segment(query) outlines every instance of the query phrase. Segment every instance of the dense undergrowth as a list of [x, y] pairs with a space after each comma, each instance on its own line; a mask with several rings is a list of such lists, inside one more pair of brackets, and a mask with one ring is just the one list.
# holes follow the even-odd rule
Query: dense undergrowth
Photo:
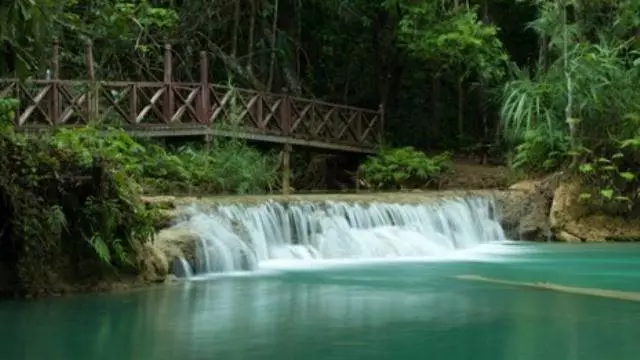
[[[640, 103], [640, 53], [635, 30], [637, 2], [621, 2], [619, 6], [608, 9], [608, 17], [600, 17], [603, 9], [595, 5], [580, 10], [582, 15], [574, 18], [568, 17], [566, 5], [550, 2], [541, 7], [538, 19], [531, 24], [531, 28], [548, 41], [540, 53], [540, 62], [537, 67], [514, 72], [515, 77], [504, 85], [501, 112], [503, 136], [513, 145], [512, 166], [531, 173], [547, 173], [561, 171], [581, 182], [583, 189], [576, 200], [589, 205], [593, 211], [629, 216], [640, 216]], [[595, 23], [589, 21], [597, 17], [603, 21]]]
[[262, 154], [240, 142], [223, 142], [206, 149], [182, 148], [172, 152], [156, 145], [139, 143], [121, 130], [100, 130], [90, 127], [77, 130], [60, 130], [52, 134], [26, 135], [15, 131], [11, 122], [17, 102], [0, 98], [0, 232], [0, 292], [22, 292], [63, 291], [67, 285], [91, 284], [116, 276], [138, 275], [143, 269], [143, 260], [138, 257], [144, 243], [152, 240], [158, 212], [140, 201], [141, 193], [172, 191], [221, 192], [236, 192], [241, 193], [263, 191], [275, 185], [276, 159]]
[[378, 190], [382, 190], [430, 187], [438, 184], [442, 176], [448, 172], [451, 167], [451, 159], [449, 153], [443, 153], [433, 157], [429, 157], [424, 153], [411, 147], [381, 149], [378, 154], [367, 159], [360, 167], [360, 175], [366, 187]]
[[52, 145], [57, 148], [66, 148], [78, 153], [83, 162], [89, 162], [94, 153], [117, 161], [127, 175], [141, 185], [143, 192], [147, 194], [188, 193], [206, 194], [223, 193], [260, 193], [278, 186], [277, 170], [278, 160], [276, 156], [266, 155], [238, 140], [221, 139], [210, 145], [195, 144], [170, 150], [148, 141], [144, 142], [133, 138], [123, 131], [118, 129], [100, 130], [96, 128], [88, 127], [82, 129], [60, 130], [52, 137]]

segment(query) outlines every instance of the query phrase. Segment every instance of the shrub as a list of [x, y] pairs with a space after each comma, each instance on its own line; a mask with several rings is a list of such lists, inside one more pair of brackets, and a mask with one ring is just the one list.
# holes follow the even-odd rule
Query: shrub
[[97, 153], [110, 158], [116, 159], [120, 167], [130, 176], [139, 182], [147, 193], [168, 193], [187, 192], [210, 193], [250, 193], [263, 192], [277, 185], [277, 157], [272, 154], [263, 154], [242, 141], [222, 139], [209, 147], [202, 145], [184, 146], [174, 151], [169, 151], [155, 144], [142, 144], [129, 136], [126, 132], [117, 129], [101, 130], [88, 127], [83, 129], [61, 130], [54, 135], [53, 143], [56, 148], [74, 149], [79, 155], [82, 161], [89, 162], [93, 154]]
[[523, 138], [515, 148], [514, 154], [510, 166], [516, 169], [534, 172], [547, 172], [554, 171], [561, 167], [565, 162], [567, 153], [570, 147], [569, 137], [563, 132], [559, 130], [549, 130], [541, 126], [525, 132]]
[[116, 274], [136, 274], [143, 270], [136, 257], [143, 243], [150, 240], [154, 232], [157, 211], [140, 203], [141, 191], [173, 191], [180, 189], [213, 192], [235, 192], [242, 193], [262, 191], [275, 185], [277, 157], [265, 155], [239, 141], [222, 141], [209, 148], [184, 147], [172, 152], [156, 145], [137, 141], [121, 130], [89, 128], [60, 130], [51, 135], [27, 135], [16, 132], [11, 121], [17, 105], [17, 101], [0, 99], [0, 189], [0, 270], [10, 274], [13, 289], [20, 288], [27, 291], [58, 289], [66, 284], [91, 283]]
[[[103, 151], [91, 152], [91, 148], [79, 146], [78, 142], [68, 136], [70, 147], [61, 146], [56, 137], [44, 136], [29, 136], [16, 133], [11, 124], [5, 123], [0, 130], [0, 193], [0, 265], [10, 274], [17, 286], [25, 290], [45, 290], [80, 281], [94, 281], [117, 272], [136, 273], [139, 269], [135, 257], [140, 244], [150, 240], [154, 230], [156, 212], [146, 208], [139, 200], [137, 184], [131, 179], [127, 170], [121, 166], [119, 153], [109, 154]], [[3, 108], [5, 118], [10, 117], [7, 108]]]
[[377, 155], [370, 157], [362, 164], [360, 169], [362, 177], [369, 187], [377, 189], [401, 189], [413, 187], [421, 187], [430, 185], [438, 181], [441, 176], [450, 169], [451, 162], [449, 153], [445, 153], [432, 157], [428, 157], [422, 152], [410, 147], [403, 148], [389, 149], [382, 149]]

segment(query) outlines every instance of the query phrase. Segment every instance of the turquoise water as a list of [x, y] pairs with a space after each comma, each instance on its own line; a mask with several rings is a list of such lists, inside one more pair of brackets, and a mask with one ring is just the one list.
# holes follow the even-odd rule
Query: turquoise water
[[189, 360], [193, 359], [258, 360], [315, 359], [324, 360], [382, 359], [567, 360], [637, 359], [640, 353], [640, 303], [453, 279], [463, 273], [515, 281], [544, 281], [574, 286], [583, 286], [640, 292], [640, 246], [630, 245], [536, 245], [509, 245], [515, 253], [471, 261], [380, 264], [309, 270], [295, 269], [277, 273], [252, 276], [223, 277], [167, 287], [117, 294], [80, 296], [37, 301], [0, 303], [0, 359], [76, 359]]

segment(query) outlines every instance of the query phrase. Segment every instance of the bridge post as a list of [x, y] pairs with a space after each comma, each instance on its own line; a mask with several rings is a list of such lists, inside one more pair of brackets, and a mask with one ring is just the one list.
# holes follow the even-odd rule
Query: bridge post
[[172, 48], [170, 44], [166, 44], [164, 48], [165, 49], [164, 58], [164, 87], [163, 110], [163, 115], [165, 123], [170, 123], [173, 116], [174, 110], [174, 98], [172, 88]]
[[200, 51], [200, 92], [198, 110], [198, 119], [200, 123], [211, 125], [209, 124], [210, 118], [210, 110], [211, 106], [209, 98], [208, 60], [206, 51]]
[[89, 82], [89, 88], [86, 94], [88, 121], [97, 120], [98, 114], [98, 89], [95, 82], [94, 62], [92, 50], [92, 44], [91, 40], [87, 40], [85, 46], [85, 62], [87, 70], [87, 75]]
[[292, 148], [291, 144], [285, 144], [283, 149], [282, 158], [282, 191], [284, 195], [289, 195], [291, 190], [291, 156]]
[[[291, 159], [292, 145], [286, 142], [283, 149], [282, 168], [282, 190], [284, 195], [290, 194], [291, 188]], [[292, 121], [291, 116], [291, 105], [288, 93], [288, 89], [284, 88], [282, 90], [283, 95], [280, 106], [280, 116], [282, 132], [284, 136], [288, 138], [291, 134], [291, 125]]]
[[59, 86], [58, 82], [59, 78], [59, 43], [57, 39], [54, 39], [53, 42], [52, 52], [51, 67], [51, 96], [49, 113], [51, 122], [53, 126], [56, 126], [59, 120], [60, 114], [60, 101]]

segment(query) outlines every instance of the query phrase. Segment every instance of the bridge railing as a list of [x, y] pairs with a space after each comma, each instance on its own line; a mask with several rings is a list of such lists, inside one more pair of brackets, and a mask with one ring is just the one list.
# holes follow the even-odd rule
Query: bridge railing
[[88, 45], [87, 56], [88, 78], [81, 80], [63, 80], [58, 77], [57, 44], [54, 43], [51, 78], [47, 80], [36, 80], [0, 79], [0, 97], [9, 97], [19, 99], [21, 104], [14, 119], [16, 127], [27, 129], [82, 126], [99, 123], [123, 128], [140, 136], [218, 135], [239, 137], [271, 142], [353, 151], [369, 151], [381, 143], [384, 124], [384, 113], [382, 107], [372, 110], [292, 96], [285, 91], [279, 94], [209, 84], [207, 55], [203, 52], [200, 59], [201, 77], [199, 83], [172, 82], [171, 65], [171, 46], [165, 46], [165, 73], [163, 82], [99, 81], [94, 79], [91, 49]]

